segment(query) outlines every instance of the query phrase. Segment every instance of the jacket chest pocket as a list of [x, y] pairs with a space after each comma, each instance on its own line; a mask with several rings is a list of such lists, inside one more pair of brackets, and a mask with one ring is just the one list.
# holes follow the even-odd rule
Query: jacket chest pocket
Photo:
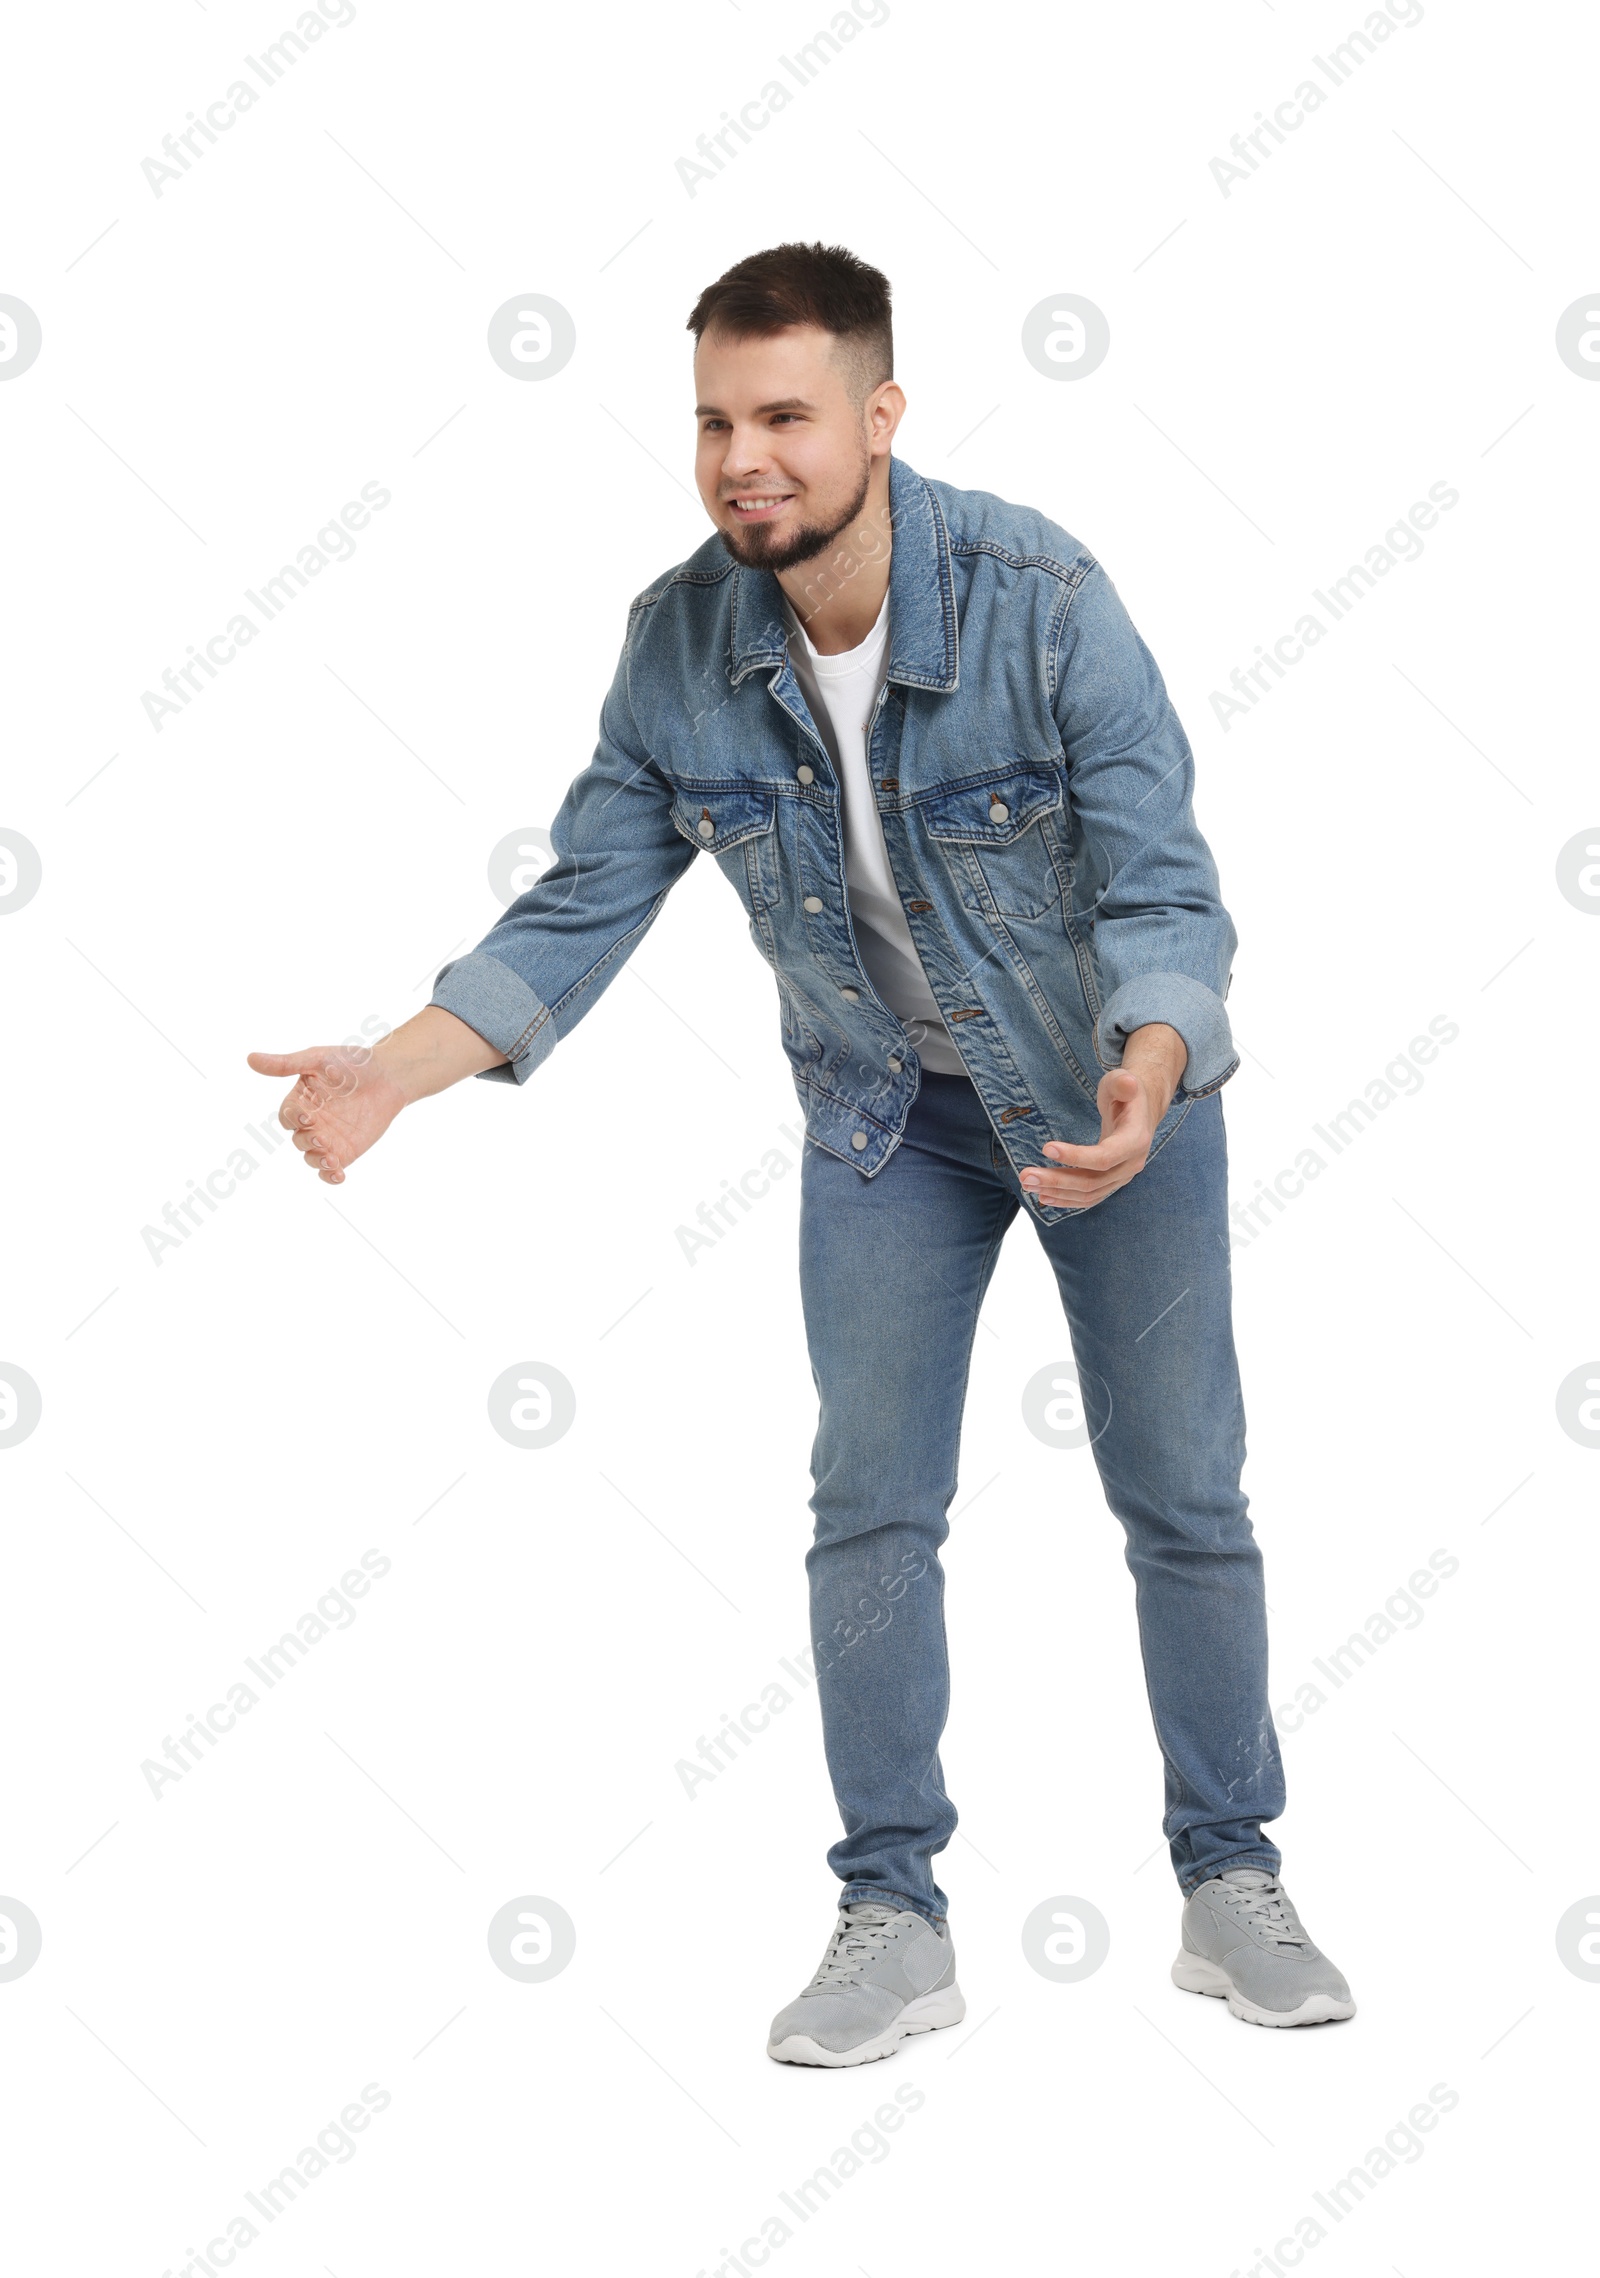
[[986, 917], [1038, 919], [1059, 911], [1063, 901], [1063, 869], [1057, 866], [1057, 824], [1063, 800], [1062, 776], [1055, 767], [1041, 764], [992, 775], [921, 803], [914, 811], [924, 830], [940, 850], [965, 909]]
[[713, 854], [752, 915], [777, 908], [782, 900], [776, 822], [777, 796], [773, 791], [725, 784], [679, 786], [671, 812], [674, 826], [693, 846]]

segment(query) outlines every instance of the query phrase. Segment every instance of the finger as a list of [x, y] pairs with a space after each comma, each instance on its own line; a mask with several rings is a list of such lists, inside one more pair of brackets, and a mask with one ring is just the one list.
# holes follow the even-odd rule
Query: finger
[[1125, 1178], [1138, 1168], [1144, 1159], [1137, 1133], [1128, 1133], [1090, 1147], [1056, 1146], [1053, 1142], [1044, 1150], [1054, 1159], [1048, 1164], [1021, 1173], [1022, 1184], [1029, 1188], [1042, 1179], [1066, 1180], [1077, 1183], [1109, 1177]]
[[302, 1081], [312, 1092], [319, 1106], [357, 1087], [359, 1070], [344, 1053], [330, 1051], [318, 1056], [314, 1066], [303, 1072]]
[[1081, 1193], [1092, 1188], [1117, 1183], [1131, 1175], [1131, 1165], [1112, 1165], [1092, 1172], [1076, 1170], [1057, 1171], [1050, 1169], [1030, 1173], [1020, 1182], [1031, 1191], [1037, 1189], [1057, 1193]]
[[1046, 1189], [1030, 1190], [1035, 1201], [1043, 1207], [1088, 1208], [1116, 1191], [1127, 1181], [1110, 1180], [1097, 1182], [1093, 1185], [1066, 1190]]
[[1041, 1151], [1060, 1167], [1094, 1171], [1108, 1166], [1123, 1159], [1127, 1149], [1127, 1142], [1120, 1137], [1102, 1140], [1091, 1145], [1054, 1142], [1044, 1143]]
[[315, 1074], [305, 1074], [280, 1105], [279, 1121], [286, 1128], [291, 1130], [315, 1123], [319, 1113], [329, 1102], [330, 1094]]
[[329, 1071], [320, 1063], [315, 1067], [302, 1072], [297, 1089], [304, 1103], [315, 1109], [324, 1106], [331, 1095]]
[[1139, 1166], [1139, 1157], [1131, 1153], [1103, 1162], [1090, 1169], [1079, 1167], [1031, 1167], [1021, 1174], [1019, 1182], [1026, 1191], [1077, 1195], [1089, 1190], [1125, 1182]]

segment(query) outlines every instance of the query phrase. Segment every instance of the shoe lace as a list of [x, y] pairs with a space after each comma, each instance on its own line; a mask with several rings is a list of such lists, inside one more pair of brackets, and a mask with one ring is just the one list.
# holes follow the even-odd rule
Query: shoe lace
[[1225, 1875], [1224, 1880], [1232, 1896], [1232, 1906], [1245, 1925], [1279, 1948], [1296, 1949], [1309, 1947], [1311, 1942], [1286, 1891], [1275, 1876], [1268, 1876], [1259, 1883], [1243, 1883]]
[[822, 1989], [854, 1984], [864, 1969], [891, 1943], [887, 1928], [897, 1917], [897, 1909], [865, 1901], [840, 1911], [837, 1927], [812, 1984]]

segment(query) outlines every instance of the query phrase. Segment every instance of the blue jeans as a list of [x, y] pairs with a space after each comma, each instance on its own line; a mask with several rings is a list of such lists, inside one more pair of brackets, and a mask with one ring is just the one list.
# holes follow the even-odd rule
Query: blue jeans
[[[815, 1541], [807, 1555], [813, 1643], [828, 1764], [844, 1829], [827, 1860], [845, 1886], [840, 1901], [889, 1900], [940, 1921], [948, 1908], [932, 1867], [957, 1825], [937, 1754], [950, 1700], [940, 1551], [955, 1490], [962, 1411], [978, 1314], [1004, 1234], [1026, 1202], [972, 1083], [924, 1070], [901, 1145], [872, 1179], [813, 1144], [805, 1147], [800, 1232], [802, 1301], [821, 1414], [812, 1459]], [[1232, 1335], [1223, 1110], [1218, 1092], [1196, 1100], [1139, 1175], [1104, 1201], [1036, 1230], [1058, 1280], [1104, 1496], [1125, 1530], [1150, 1706], [1165, 1765], [1165, 1836], [1184, 1893], [1234, 1864], [1277, 1869], [1281, 1854], [1260, 1830], [1285, 1804], [1281, 1761], [1267, 1697], [1267, 1637], [1261, 1561], [1240, 1484], [1245, 1422]]]

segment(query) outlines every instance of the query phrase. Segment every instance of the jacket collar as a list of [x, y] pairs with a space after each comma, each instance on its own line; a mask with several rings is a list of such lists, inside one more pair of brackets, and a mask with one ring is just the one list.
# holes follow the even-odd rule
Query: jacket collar
[[[889, 590], [890, 680], [947, 693], [957, 687], [959, 667], [959, 641], [947, 525], [931, 484], [891, 453], [889, 479], [892, 544]], [[729, 677], [735, 687], [758, 665], [782, 666], [788, 654], [782, 588], [775, 573], [735, 564], [733, 575]]]

